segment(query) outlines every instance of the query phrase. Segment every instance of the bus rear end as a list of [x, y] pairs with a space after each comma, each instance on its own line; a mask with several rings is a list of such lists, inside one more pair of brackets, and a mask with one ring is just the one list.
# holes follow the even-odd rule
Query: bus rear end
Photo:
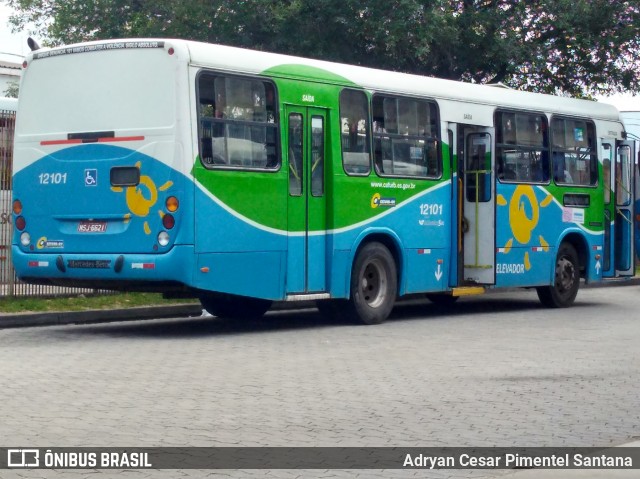
[[186, 49], [160, 41], [130, 41], [93, 43], [33, 52], [25, 62], [17, 120], [15, 140], [13, 213], [14, 217], [13, 259], [18, 277], [29, 282], [145, 290], [148, 283], [187, 283], [188, 259], [192, 257], [193, 232], [185, 226], [192, 223], [188, 177], [191, 153], [183, 130], [188, 128], [187, 98], [178, 98], [182, 91], [186, 92], [188, 53]]

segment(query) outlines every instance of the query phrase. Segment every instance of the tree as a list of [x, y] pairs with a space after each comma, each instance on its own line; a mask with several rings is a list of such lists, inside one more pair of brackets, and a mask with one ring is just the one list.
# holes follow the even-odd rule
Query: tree
[[3, 95], [7, 98], [18, 98], [19, 92], [19, 82], [17, 81], [12, 81], [7, 84], [7, 88], [3, 93]]
[[225, 44], [479, 83], [501, 82], [518, 89], [582, 96], [640, 89], [640, 7], [636, 1], [596, 0], [534, 0], [525, 2], [509, 0], [369, 0], [197, 0], [189, 3], [164, 0], [69, 0], [61, 3], [51, 0], [3, 0], [17, 12], [11, 20], [16, 28], [22, 28], [30, 22], [36, 25], [34, 32], [51, 45], [109, 38], [146, 37], [175, 37]]

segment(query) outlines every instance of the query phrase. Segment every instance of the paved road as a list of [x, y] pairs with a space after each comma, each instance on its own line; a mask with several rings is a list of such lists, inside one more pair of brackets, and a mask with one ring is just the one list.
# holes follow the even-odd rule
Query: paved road
[[[640, 286], [581, 290], [575, 307], [565, 310], [541, 309], [534, 292], [521, 292], [463, 299], [449, 311], [427, 303], [398, 306], [387, 323], [371, 327], [342, 325], [321, 319], [315, 310], [271, 313], [262, 321], [238, 322], [207, 318], [0, 330], [1, 403], [4, 416], [0, 428], [0, 446], [402, 446], [607, 446], [625, 443], [640, 435]], [[327, 471], [131, 471], [125, 477], [305, 477], [489, 477], [509, 475], [511, 471]], [[2, 477], [64, 477], [55, 471], [0, 471]], [[110, 470], [93, 473], [74, 471], [70, 477], [124, 477]]]

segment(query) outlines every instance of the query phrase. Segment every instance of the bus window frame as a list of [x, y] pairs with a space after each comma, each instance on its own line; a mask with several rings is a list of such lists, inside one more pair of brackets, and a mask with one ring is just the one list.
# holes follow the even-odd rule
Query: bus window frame
[[[236, 171], [260, 173], [278, 173], [282, 168], [283, 159], [282, 156], [281, 119], [280, 111], [279, 94], [276, 83], [270, 78], [258, 75], [239, 75], [226, 71], [213, 69], [201, 68], [197, 73], [195, 77], [195, 93], [198, 155], [200, 160], [200, 164], [207, 170], [214, 171]], [[216, 164], [208, 165], [203, 161], [202, 150], [202, 137], [200, 132], [201, 124], [200, 79], [204, 74], [216, 78], [235, 78], [243, 80], [255, 80], [272, 85], [274, 95], [274, 126], [270, 127], [275, 129], [275, 155], [277, 163], [274, 167], [268, 167], [252, 168], [241, 165], [224, 165]], [[238, 119], [237, 124], [248, 124], [253, 123], [257, 126], [264, 126], [269, 129], [269, 122], [250, 122]], [[221, 120], [213, 118], [213, 122], [224, 124], [225, 120]], [[234, 121], [226, 120], [227, 123], [237, 123]]]
[[[434, 99], [429, 97], [421, 97], [410, 95], [400, 95], [396, 93], [390, 93], [382, 91], [376, 91], [371, 94], [369, 111], [371, 119], [370, 121], [371, 139], [371, 159], [373, 163], [373, 170], [378, 177], [383, 178], [391, 178], [417, 180], [439, 180], [443, 178], [444, 170], [442, 149], [443, 143], [441, 136], [440, 110], [438, 102]], [[375, 151], [375, 139], [376, 133], [373, 127], [373, 117], [374, 111], [373, 102], [376, 97], [381, 97], [382, 99], [405, 100], [409, 100], [424, 103], [429, 107], [431, 105], [435, 106], [435, 115], [436, 145], [435, 149], [437, 158], [438, 175], [401, 175], [387, 174], [380, 172], [376, 162]], [[431, 137], [416, 135], [401, 135], [397, 133], [386, 133], [395, 138], [404, 138], [412, 140], [421, 139], [432, 139]], [[399, 122], [398, 117], [395, 122]]]
[[[495, 141], [496, 169], [496, 177], [499, 183], [504, 184], [521, 184], [544, 185], [550, 185], [552, 180], [553, 168], [551, 146], [550, 119], [547, 114], [541, 111], [522, 110], [514, 109], [496, 108], [494, 112]], [[504, 113], [517, 115], [518, 114], [542, 117], [546, 123], [546, 132], [543, 132], [543, 146], [545, 137], [547, 146], [540, 148], [533, 146], [527, 151], [536, 151], [536, 149], [542, 152], [546, 149], [548, 156], [548, 179], [539, 181], [527, 181], [515, 179], [506, 179], [497, 174], [498, 167], [502, 162], [498, 154], [499, 150], [511, 146], [519, 151], [526, 151], [521, 149], [526, 145], [518, 144], [516, 135], [516, 143], [512, 145], [507, 143], [498, 143], [498, 139], [499, 131], [502, 126], [497, 120], [499, 114], [504, 114]], [[517, 136], [517, 124], [515, 130]]]
[[[595, 122], [591, 119], [583, 117], [558, 114], [552, 114], [549, 120], [549, 127], [551, 171], [551, 176], [555, 185], [560, 187], [579, 188], [587, 188], [596, 189], [600, 187], [599, 173], [598, 166], [599, 162], [598, 135], [597, 128]], [[588, 184], [572, 182], [560, 182], [556, 180], [554, 153], [556, 152], [554, 142], [553, 123], [555, 120], [572, 121], [583, 121], [587, 126], [587, 144], [589, 144], [588, 138], [589, 124], [592, 128], [594, 144], [590, 149], [591, 162], [590, 166], [595, 168], [595, 181]], [[567, 147], [559, 149], [561, 153], [566, 153]], [[594, 172], [592, 170], [590, 175], [594, 176]], [[565, 135], [566, 137], [566, 128]]]

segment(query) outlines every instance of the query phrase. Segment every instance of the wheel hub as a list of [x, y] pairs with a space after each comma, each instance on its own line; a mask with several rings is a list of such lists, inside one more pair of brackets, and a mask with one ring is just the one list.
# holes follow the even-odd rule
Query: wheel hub
[[360, 288], [362, 296], [368, 305], [373, 308], [380, 306], [385, 301], [386, 295], [386, 284], [387, 280], [385, 271], [381, 264], [376, 261], [371, 261], [364, 269], [360, 283]]

